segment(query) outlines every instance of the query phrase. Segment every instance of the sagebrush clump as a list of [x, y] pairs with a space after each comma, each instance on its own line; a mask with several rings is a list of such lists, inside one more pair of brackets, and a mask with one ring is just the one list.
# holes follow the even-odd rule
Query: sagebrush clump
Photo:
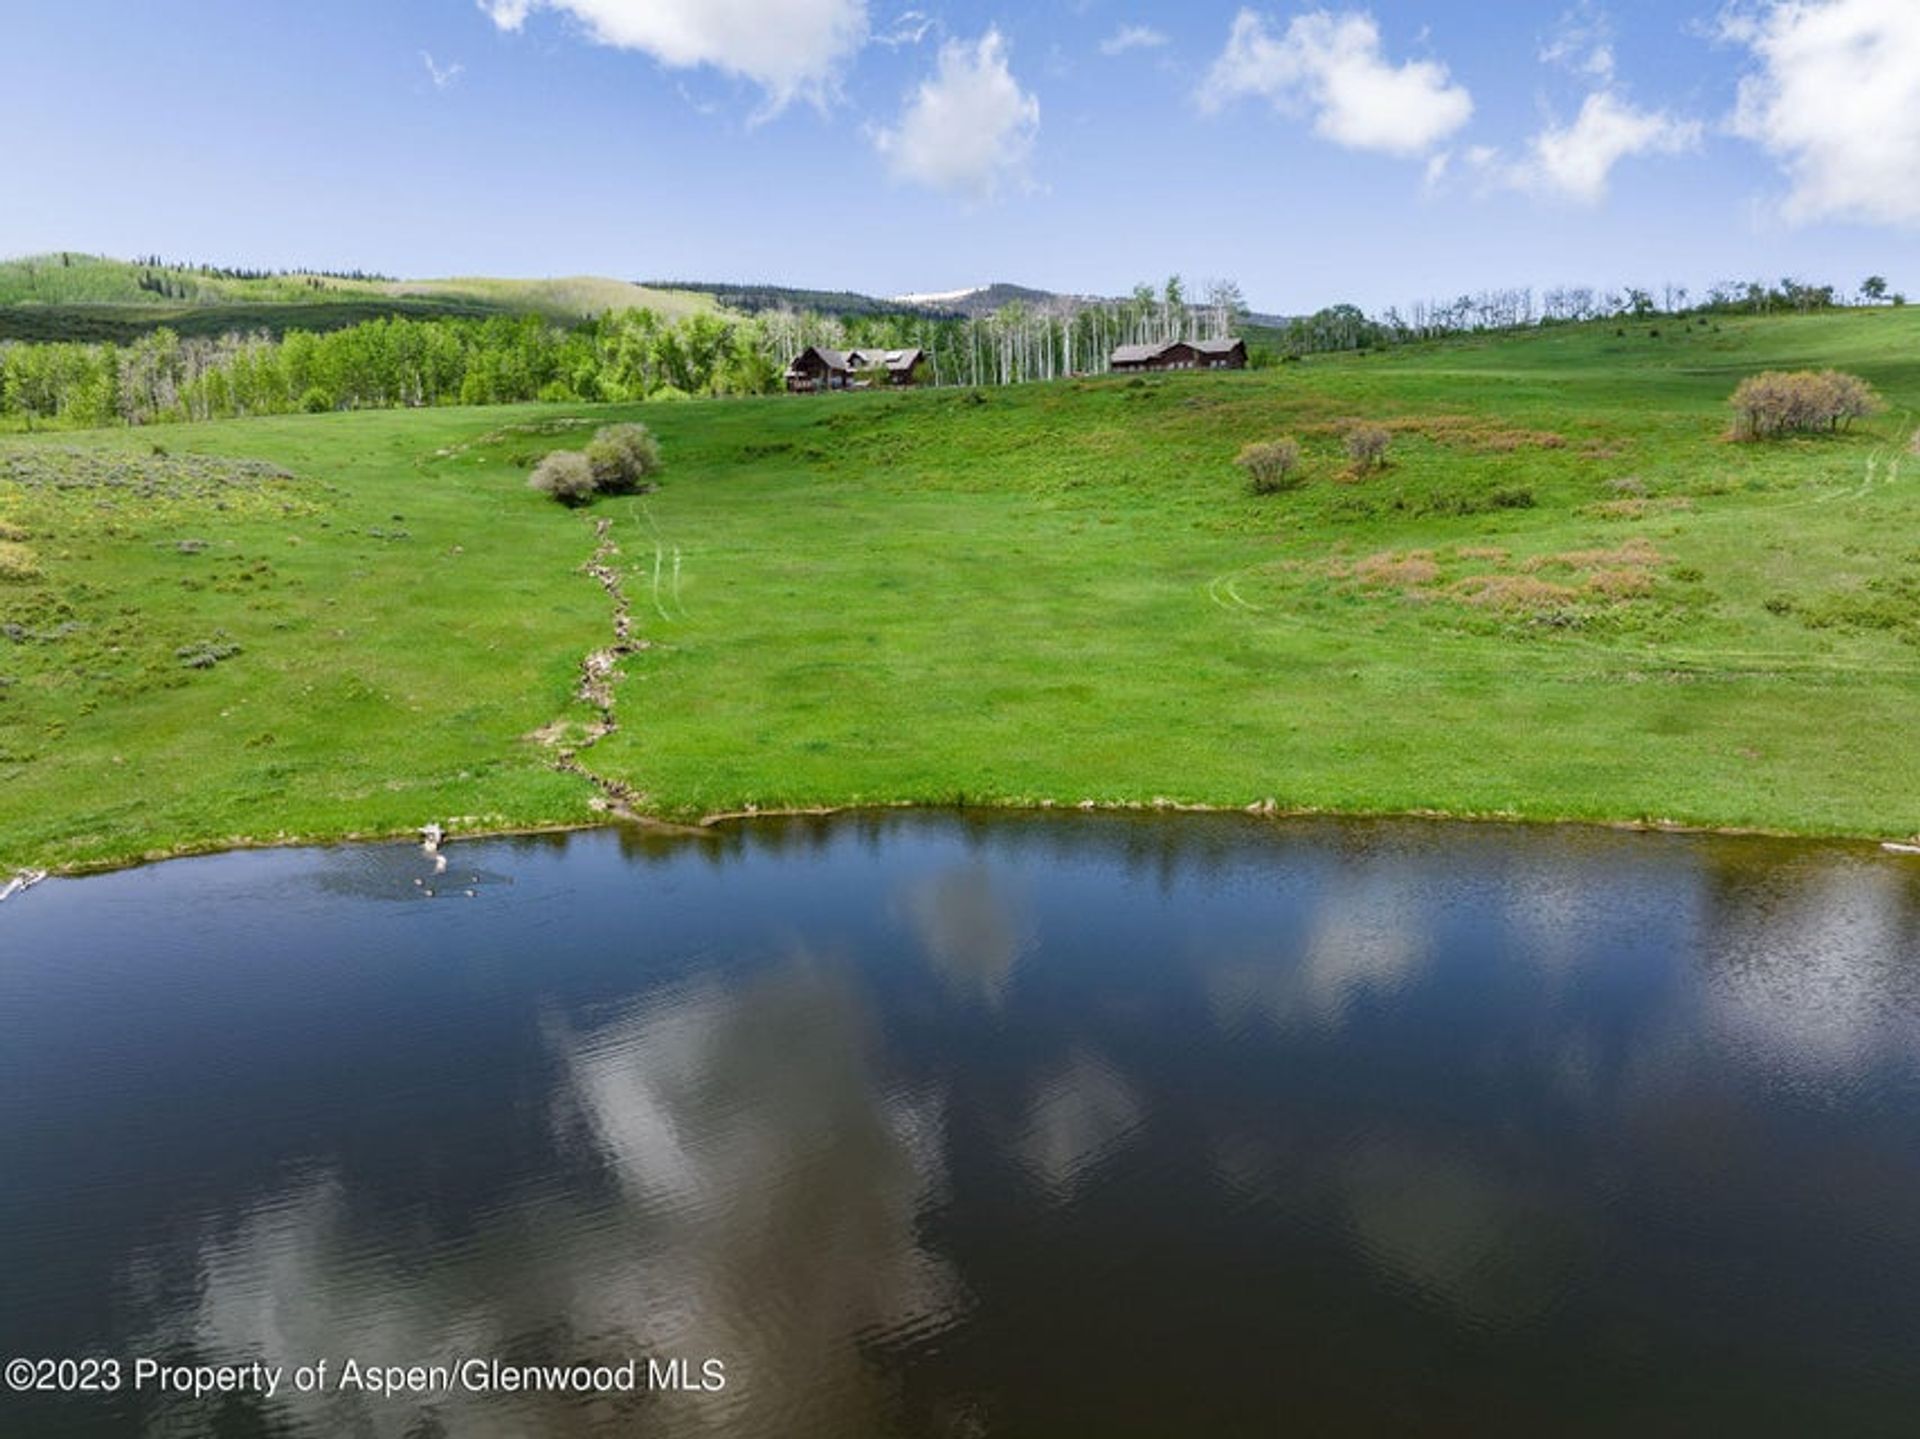
[[569, 506], [580, 505], [591, 499], [597, 488], [592, 466], [582, 452], [561, 450], [549, 453], [536, 465], [529, 479], [529, 487]]
[[1836, 431], [1846, 428], [1853, 420], [1870, 416], [1884, 408], [1884, 403], [1868, 382], [1852, 374], [1832, 371], [1766, 372], [1743, 379], [1729, 402], [1735, 412], [1733, 438], [1746, 441], [1776, 438], [1786, 435]]
[[1237, 455], [1235, 463], [1247, 474], [1250, 486], [1255, 494], [1272, 494], [1296, 488], [1304, 481], [1299, 471], [1301, 452], [1298, 442], [1290, 437], [1247, 444]]
[[643, 424], [623, 423], [600, 428], [584, 450], [599, 489], [609, 493], [631, 492], [640, 488], [661, 466], [661, 454], [657, 439]]
[[601, 427], [582, 451], [559, 450], [548, 453], [535, 467], [528, 486], [569, 506], [584, 504], [597, 493], [631, 493], [649, 487], [649, 479], [661, 469], [661, 453], [657, 440], [644, 424], [624, 423]]
[[1356, 473], [1364, 473], [1384, 467], [1392, 436], [1388, 430], [1378, 425], [1357, 425], [1347, 431], [1344, 441], [1346, 452]]

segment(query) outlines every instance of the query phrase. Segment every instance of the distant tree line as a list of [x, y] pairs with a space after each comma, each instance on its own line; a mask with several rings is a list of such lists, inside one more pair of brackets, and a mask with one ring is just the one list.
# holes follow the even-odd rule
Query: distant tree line
[[1582, 286], [1554, 287], [1537, 292], [1529, 287], [1486, 290], [1446, 300], [1415, 302], [1403, 311], [1397, 306], [1371, 317], [1353, 305], [1338, 305], [1289, 321], [1275, 336], [1283, 353], [1292, 355], [1376, 348], [1464, 334], [1485, 333], [1577, 323], [1730, 315], [1802, 314], [1851, 306], [1905, 306], [1906, 295], [1891, 291], [1884, 276], [1868, 276], [1851, 297], [1832, 284], [1810, 284], [1791, 278], [1717, 283], [1697, 297], [1685, 286], [1598, 288]]
[[[235, 281], [254, 281], [291, 278], [316, 278], [369, 283], [393, 283], [394, 276], [357, 269], [232, 267], [164, 260], [156, 254], [135, 258], [132, 263], [147, 272], [165, 272], [183, 276], [190, 275], [213, 279]], [[62, 265], [70, 264], [70, 254], [62, 252]]]

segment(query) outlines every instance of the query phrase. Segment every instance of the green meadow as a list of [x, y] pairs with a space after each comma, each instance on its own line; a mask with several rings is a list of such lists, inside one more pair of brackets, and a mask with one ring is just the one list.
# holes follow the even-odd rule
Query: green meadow
[[[622, 660], [613, 688], [617, 726], [577, 758], [656, 817], [687, 820], [751, 809], [870, 804], [1177, 804], [1646, 822], [1892, 837], [1920, 829], [1920, 453], [1920, 309], [1780, 318], [1588, 326], [1287, 364], [1261, 372], [1074, 381], [991, 390], [333, 414], [0, 439], [0, 865], [85, 865], [226, 844], [406, 831], [433, 819], [470, 829], [587, 822], [604, 791], [555, 765], [555, 735], [580, 744], [595, 713], [576, 697], [583, 657], [613, 640], [610, 595], [584, 569], [604, 519], [642, 650]], [[1888, 407], [1847, 434], [1753, 445], [1726, 442], [1726, 396], [1755, 370], [1828, 366], [1865, 375]], [[614, 419], [642, 419], [660, 435], [668, 463], [659, 490], [567, 511], [525, 488], [532, 463]], [[1244, 442], [1281, 436], [1304, 447], [1299, 489], [1256, 497], [1232, 462]], [[1392, 432], [1386, 468], [1354, 474], [1341, 437], [1358, 420]]]

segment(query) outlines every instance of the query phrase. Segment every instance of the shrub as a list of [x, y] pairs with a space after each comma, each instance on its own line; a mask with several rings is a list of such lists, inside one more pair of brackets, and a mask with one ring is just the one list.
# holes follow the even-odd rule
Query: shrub
[[1304, 481], [1299, 472], [1301, 453], [1299, 443], [1290, 437], [1268, 441], [1251, 443], [1242, 448], [1234, 461], [1247, 475], [1251, 489], [1256, 494], [1272, 494], [1295, 488]]
[[1735, 411], [1734, 437], [1746, 441], [1775, 438], [1790, 434], [1841, 430], [1854, 420], [1877, 413], [1884, 405], [1867, 381], [1848, 373], [1832, 371], [1766, 372], [1743, 379], [1729, 402]]
[[662, 467], [658, 441], [643, 424], [625, 423], [601, 427], [584, 451], [598, 489], [610, 493], [630, 492], [641, 488]]
[[182, 666], [191, 669], [210, 669], [220, 663], [241, 653], [241, 647], [227, 639], [225, 631], [216, 631], [214, 638], [176, 648], [175, 656]]
[[336, 408], [331, 394], [323, 388], [317, 385], [308, 388], [302, 395], [300, 401], [301, 409], [307, 413], [326, 413]]
[[584, 503], [595, 493], [596, 483], [593, 468], [584, 453], [561, 450], [549, 453], [536, 466], [529, 480], [530, 487], [564, 504], [572, 506]]
[[23, 544], [10, 541], [0, 541], [0, 582], [25, 582], [38, 579], [41, 573], [37, 558], [32, 551]]
[[1384, 466], [1392, 438], [1390, 432], [1378, 425], [1358, 425], [1347, 431], [1344, 442], [1347, 454], [1356, 471], [1364, 473]]

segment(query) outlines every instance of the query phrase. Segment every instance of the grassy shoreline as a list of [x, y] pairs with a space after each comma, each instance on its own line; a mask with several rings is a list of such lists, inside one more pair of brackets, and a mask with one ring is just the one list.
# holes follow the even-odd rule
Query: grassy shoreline
[[[1858, 838], [1902, 837], [1920, 828], [1909, 728], [1920, 684], [1920, 459], [1905, 453], [1920, 400], [1920, 314], [1886, 312], [1729, 323], [1663, 335], [1596, 327], [1312, 362], [1260, 374], [1055, 383], [1007, 391], [363, 413], [0, 440], [0, 518], [26, 571], [0, 590], [0, 865], [74, 870], [212, 848], [407, 834], [432, 819], [471, 833], [600, 823], [590, 783], [556, 771], [539, 735], [587, 722], [574, 693], [581, 657], [609, 640], [608, 596], [581, 569], [606, 518], [644, 650], [624, 663], [614, 694], [620, 727], [582, 756], [658, 820], [880, 806], [1212, 808], [1329, 815], [1438, 815]], [[1749, 447], [1723, 443], [1725, 395], [1756, 368], [1830, 364], [1862, 372], [1889, 398], [1889, 414], [1850, 436]], [[661, 432], [670, 465], [662, 490], [569, 514], [524, 490], [527, 465], [612, 418], [641, 418]], [[1240, 443], [1280, 433], [1301, 438], [1308, 482], [1292, 494], [1253, 498], [1230, 463]], [[1345, 471], [1340, 430], [1354, 418], [1388, 425], [1391, 466], [1363, 477]]]
[[[643, 814], [614, 818], [599, 813], [582, 820], [468, 829], [445, 834], [441, 849], [492, 840], [588, 833], [625, 827], [657, 838], [694, 841], [722, 836], [728, 827], [766, 821], [919, 814], [957, 814], [1070, 817], [1075, 814], [1234, 817], [1276, 825], [1307, 821], [1409, 823], [1607, 831], [1640, 834], [1790, 841], [1875, 848], [1920, 836], [1816, 832], [1633, 819], [1578, 818], [1417, 810], [1266, 809], [1260, 803], [1241, 807], [1171, 801], [1061, 804], [1049, 801], [974, 804], [960, 809], [948, 804], [903, 802], [742, 811], [705, 816], [687, 823]], [[234, 836], [106, 858], [57, 864], [43, 872], [52, 877], [77, 878], [181, 860], [269, 850], [417, 842], [418, 828], [388, 831], [277, 835], [270, 839]]]

